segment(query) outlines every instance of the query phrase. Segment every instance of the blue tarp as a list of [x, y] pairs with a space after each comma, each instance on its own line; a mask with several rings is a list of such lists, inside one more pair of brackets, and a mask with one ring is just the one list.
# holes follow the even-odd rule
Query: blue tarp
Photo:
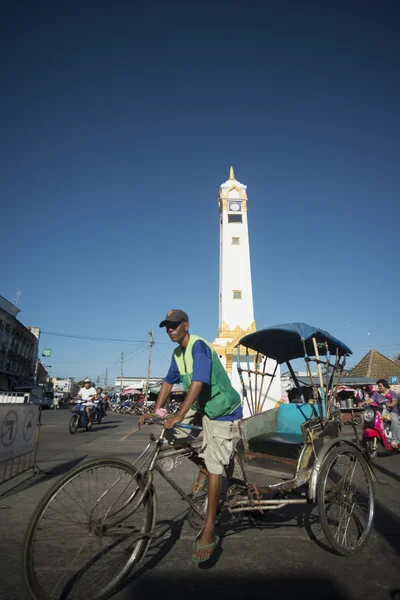
[[[247, 335], [242, 338], [238, 344], [247, 347], [275, 360], [279, 363], [286, 362], [304, 356], [303, 339], [305, 342], [308, 356], [315, 356], [312, 337], [315, 337], [318, 343], [324, 342], [328, 343], [329, 352], [335, 354], [338, 347], [340, 356], [347, 355], [351, 355], [352, 351], [343, 342], [332, 336], [327, 331], [302, 323], [289, 323], [266, 328]], [[325, 355], [325, 345], [318, 348], [320, 355]]]

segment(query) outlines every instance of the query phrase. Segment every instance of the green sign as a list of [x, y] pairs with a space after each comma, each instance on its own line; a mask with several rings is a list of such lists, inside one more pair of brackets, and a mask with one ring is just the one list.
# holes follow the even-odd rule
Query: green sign
[[51, 357], [51, 349], [43, 349], [42, 352], [42, 357]]

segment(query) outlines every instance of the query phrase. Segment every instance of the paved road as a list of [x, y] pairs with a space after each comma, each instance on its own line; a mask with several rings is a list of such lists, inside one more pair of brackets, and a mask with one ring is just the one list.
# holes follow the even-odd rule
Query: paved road
[[[367, 546], [358, 555], [348, 558], [339, 557], [327, 551], [311, 539], [304, 524], [306, 515], [296, 510], [284, 509], [278, 513], [271, 513], [251, 524], [247, 518], [223, 522], [219, 528], [222, 544], [214, 560], [205, 568], [194, 565], [190, 559], [194, 534], [185, 517], [185, 505], [173, 490], [157, 475], [156, 486], [159, 503], [157, 536], [140, 570], [132, 575], [124, 588], [115, 596], [115, 600], [140, 600], [167, 594], [176, 599], [202, 600], [208, 596], [233, 600], [264, 596], [323, 598], [347, 600], [400, 600], [400, 455], [393, 454], [376, 460], [376, 472], [380, 482], [376, 485], [377, 511], [374, 531]], [[91, 432], [80, 432], [73, 436], [68, 433], [69, 412], [65, 410], [44, 412], [38, 460], [40, 467], [51, 474], [28, 478], [24, 475], [0, 487], [0, 503], [9, 507], [0, 511], [0, 599], [5, 600], [28, 600], [29, 596], [24, 585], [21, 566], [22, 545], [27, 524], [40, 499], [57, 478], [87, 459], [108, 455], [130, 460], [140, 452], [148, 438], [148, 430], [137, 431], [137, 418], [110, 413], [101, 426], [95, 426]], [[174, 471], [176, 481], [189, 490], [195, 474], [190, 463], [186, 462]]]

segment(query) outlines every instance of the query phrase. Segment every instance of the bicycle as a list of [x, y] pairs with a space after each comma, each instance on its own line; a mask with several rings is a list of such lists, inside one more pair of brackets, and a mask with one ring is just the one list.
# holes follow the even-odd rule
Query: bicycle
[[[174, 488], [189, 505], [191, 510], [191, 522], [195, 528], [201, 527], [206, 512], [167, 475], [166, 471], [175, 466], [175, 460], [182, 461], [198, 455], [202, 441], [193, 442], [193, 446], [178, 447], [168, 446], [163, 450], [165, 428], [158, 438], [151, 434], [149, 444], [133, 464], [119, 459], [99, 459], [83, 465], [68, 474], [47, 493], [34, 513], [28, 528], [24, 550], [24, 570], [29, 589], [34, 598], [43, 600], [83, 598], [93, 600], [104, 600], [116, 591], [124, 578], [146, 554], [156, 522], [157, 502], [153, 481], [155, 469]], [[200, 427], [183, 424], [176, 424], [183, 428], [201, 431]], [[57, 551], [50, 553], [48, 546], [53, 543]], [[74, 559], [66, 561], [72, 554]]]

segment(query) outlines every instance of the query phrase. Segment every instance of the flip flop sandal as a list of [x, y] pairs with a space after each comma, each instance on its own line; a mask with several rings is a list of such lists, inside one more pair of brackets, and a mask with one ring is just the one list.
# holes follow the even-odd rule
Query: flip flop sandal
[[191, 560], [196, 563], [200, 563], [208, 561], [211, 557], [215, 550], [217, 545], [219, 542], [220, 538], [216, 534], [215, 539], [215, 541], [209, 544], [205, 545], [201, 545], [197, 539], [196, 544], [196, 549], [197, 551], [211, 548], [211, 552], [206, 558], [200, 559], [194, 556], [194, 553]]
[[204, 488], [207, 483], [208, 479], [208, 477], [206, 477], [199, 482], [194, 483], [192, 489], [192, 495], [198, 495]]

